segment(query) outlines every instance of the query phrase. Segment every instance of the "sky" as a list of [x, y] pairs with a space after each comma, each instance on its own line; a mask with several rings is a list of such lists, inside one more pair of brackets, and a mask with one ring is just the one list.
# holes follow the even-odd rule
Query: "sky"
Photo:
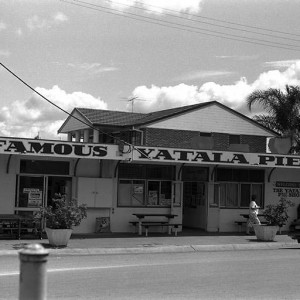
[[[262, 110], [257, 106], [250, 112], [246, 105], [246, 97], [255, 90], [273, 88], [284, 89], [285, 85], [300, 85], [300, 0], [21, 0], [0, 0], [0, 61], [9, 71], [0, 64], [0, 136], [32, 138], [38, 136], [44, 139], [66, 139], [64, 135], [56, 134], [59, 128], [68, 116], [61, 108], [69, 113], [76, 107], [147, 113], [153, 111], [210, 101], [217, 101], [250, 117]], [[38, 96], [32, 89], [43, 95], [48, 101]]]

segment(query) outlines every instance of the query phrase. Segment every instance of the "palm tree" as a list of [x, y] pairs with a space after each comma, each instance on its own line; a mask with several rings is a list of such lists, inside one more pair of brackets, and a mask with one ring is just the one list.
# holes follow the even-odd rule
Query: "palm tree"
[[279, 89], [271, 88], [267, 90], [257, 90], [251, 93], [246, 99], [248, 107], [250, 111], [254, 103], [259, 104], [266, 110], [267, 114], [263, 114], [254, 116], [253, 119], [268, 128], [275, 131], [285, 137], [290, 137], [292, 144], [291, 153], [299, 152], [300, 148], [300, 86], [294, 86], [286, 85], [284, 92]]

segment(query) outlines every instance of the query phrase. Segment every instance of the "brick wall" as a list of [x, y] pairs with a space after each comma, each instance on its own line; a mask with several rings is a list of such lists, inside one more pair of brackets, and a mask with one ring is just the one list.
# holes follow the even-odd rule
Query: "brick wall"
[[[191, 143], [191, 139], [196, 136], [199, 136], [199, 132], [182, 130], [159, 129], [153, 128], [145, 128], [144, 131], [144, 146], [179, 148], [192, 149]], [[266, 147], [266, 137], [260, 136], [241, 135], [241, 144], [249, 144], [250, 152], [255, 153], [265, 153]], [[226, 151], [229, 145], [229, 141], [228, 134], [218, 133], [212, 133], [212, 137], [214, 142], [214, 146], [213, 149], [219, 151]]]

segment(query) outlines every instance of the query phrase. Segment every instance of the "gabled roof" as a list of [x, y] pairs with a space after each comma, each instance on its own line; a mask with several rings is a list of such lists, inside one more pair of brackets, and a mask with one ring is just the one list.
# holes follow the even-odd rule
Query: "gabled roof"
[[100, 125], [123, 126], [128, 126], [128, 125], [136, 122], [140, 119], [144, 117], [145, 114], [139, 113], [135, 113], [116, 111], [102, 110], [96, 109], [80, 108], [76, 108], [91, 124], [96, 125]]
[[[138, 113], [115, 111], [95, 109], [83, 108], [75, 108], [72, 113], [73, 114], [75, 110], [81, 115], [89, 122], [94, 126], [103, 126], [124, 127], [141, 126], [153, 123], [164, 120], [195, 110], [201, 109], [209, 106], [216, 105], [220, 107], [261, 128], [275, 135], [279, 135], [277, 133], [267, 128], [250, 118], [220, 103], [216, 101], [208, 102], [185, 106], [148, 113]], [[58, 131], [59, 133], [63, 127], [68, 121], [69, 117], [64, 123]]]
[[150, 123], [159, 121], [163, 119], [172, 117], [178, 114], [184, 113], [190, 111], [194, 109], [198, 109], [205, 106], [210, 105], [216, 101], [180, 107], [147, 113], [138, 113], [126, 112], [103, 110], [96, 109], [76, 108], [76, 110], [94, 125], [100, 125], [123, 126], [131, 126], [144, 125]]

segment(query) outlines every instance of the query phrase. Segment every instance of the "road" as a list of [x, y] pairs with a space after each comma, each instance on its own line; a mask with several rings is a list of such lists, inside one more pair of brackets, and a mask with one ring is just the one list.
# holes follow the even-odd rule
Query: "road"
[[[300, 299], [300, 249], [285, 249], [283, 250], [262, 250], [240, 251], [181, 253], [114, 255], [48, 257], [48, 299]], [[1, 299], [18, 299], [19, 262], [17, 257], [0, 257], [0, 264], [1, 268], [0, 279]]]

